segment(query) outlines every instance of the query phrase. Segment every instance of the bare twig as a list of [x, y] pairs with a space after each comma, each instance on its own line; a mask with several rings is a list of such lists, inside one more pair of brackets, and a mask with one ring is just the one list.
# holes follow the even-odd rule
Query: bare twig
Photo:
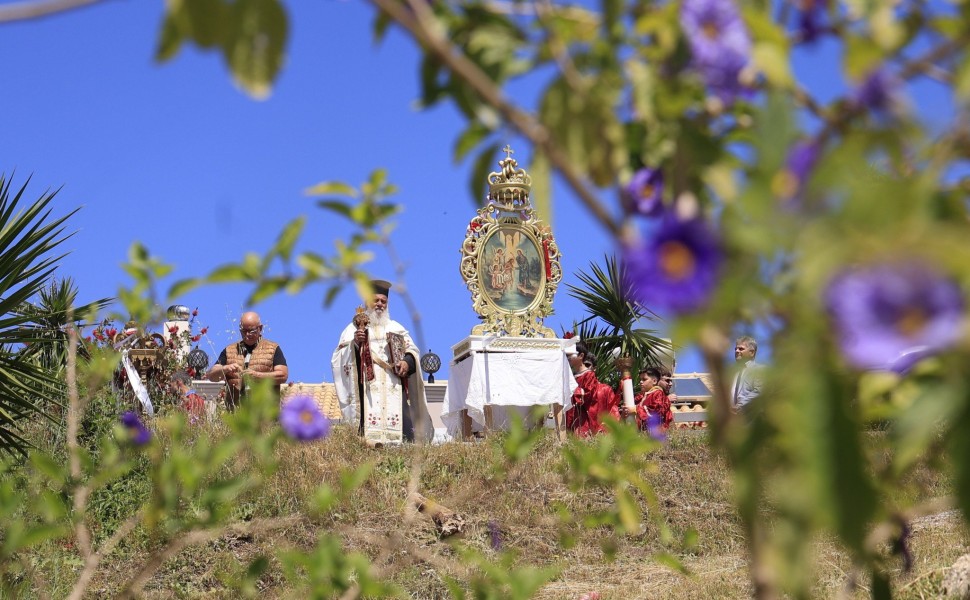
[[87, 7], [105, 1], [103, 0], [47, 0], [45, 1], [28, 1], [0, 6], [0, 23], [18, 22], [52, 16]]
[[405, 283], [405, 277], [406, 265], [400, 258], [388, 235], [383, 235], [381, 241], [392, 264], [396, 275], [395, 289], [401, 296], [411, 317], [414, 333], [413, 337], [421, 353], [426, 350], [421, 314]]
[[86, 559], [84, 568], [70, 595], [68, 600], [80, 600], [83, 596], [102, 559], [111, 553], [117, 544], [135, 528], [140, 520], [143, 512], [140, 510], [128, 518], [122, 525], [118, 527], [109, 539], [105, 541], [101, 548]]
[[[77, 384], [77, 348], [78, 336], [75, 328], [71, 325], [68, 329], [68, 339], [66, 381], [69, 401], [68, 405], [66, 435], [66, 443], [68, 450], [69, 470], [71, 479], [76, 485], [80, 483], [82, 476], [80, 461], [80, 450], [77, 440], [81, 409]], [[75, 532], [79, 548], [86, 562], [92, 556], [91, 536], [84, 519], [88, 490], [87, 486], [79, 486], [73, 493], [73, 505], [76, 519]], [[73, 307], [69, 307], [67, 317], [68, 323], [73, 323]]]

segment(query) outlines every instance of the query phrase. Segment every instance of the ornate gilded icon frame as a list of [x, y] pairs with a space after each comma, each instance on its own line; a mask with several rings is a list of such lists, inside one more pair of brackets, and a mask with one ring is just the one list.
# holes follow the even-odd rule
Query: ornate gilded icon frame
[[504, 335], [528, 337], [556, 337], [554, 332], [543, 325], [544, 318], [552, 313], [552, 301], [562, 277], [559, 249], [549, 227], [537, 219], [529, 200], [531, 178], [511, 156], [512, 150], [507, 145], [505, 159], [498, 161], [502, 171], [489, 174], [489, 194], [486, 204], [469, 223], [461, 250], [460, 272], [471, 294], [473, 307], [483, 322], [472, 329], [472, 335]]

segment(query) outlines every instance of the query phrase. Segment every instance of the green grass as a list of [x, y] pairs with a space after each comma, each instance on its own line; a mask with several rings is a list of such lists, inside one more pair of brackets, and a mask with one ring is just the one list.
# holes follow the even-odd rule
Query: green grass
[[[654, 454], [656, 470], [647, 475], [658, 496], [660, 515], [674, 533], [674, 542], [663, 544], [653, 523], [639, 535], [623, 536], [606, 527], [572, 528], [576, 544], [564, 549], [556, 506], [563, 506], [576, 518], [611, 506], [611, 493], [592, 487], [572, 493], [562, 480], [559, 443], [548, 433], [524, 461], [505, 469], [498, 437], [481, 442], [369, 450], [347, 428], [337, 428], [327, 440], [306, 444], [285, 443], [278, 449], [281, 465], [261, 489], [241, 497], [233, 513], [241, 523], [268, 518], [291, 518], [286, 527], [244, 535], [227, 534], [188, 548], [166, 561], [145, 588], [145, 598], [237, 598], [234, 587], [245, 578], [248, 565], [264, 556], [268, 567], [252, 582], [251, 593], [262, 600], [294, 597], [276, 553], [281, 550], [311, 551], [320, 533], [337, 534], [347, 552], [360, 551], [370, 558], [377, 575], [398, 585], [414, 598], [448, 598], [447, 577], [466, 582], [474, 575], [470, 563], [459, 554], [459, 547], [471, 548], [494, 562], [500, 558], [491, 543], [490, 523], [501, 532], [502, 551], [514, 554], [513, 567], [556, 567], [560, 574], [540, 589], [536, 598], [575, 598], [594, 590], [605, 598], [743, 598], [751, 595], [743, 533], [732, 500], [730, 472], [723, 460], [712, 454], [703, 431], [672, 431], [669, 443]], [[913, 572], [903, 573], [898, 560], [887, 560], [901, 598], [934, 597], [938, 592], [944, 569], [967, 550], [968, 538], [959, 519], [949, 518], [914, 526], [911, 541], [915, 562]], [[161, 540], [140, 528], [114, 551], [93, 579], [88, 598], [111, 597], [160, 548]], [[27, 559], [46, 582], [51, 597], [65, 597], [81, 567], [79, 555], [67, 539], [40, 545]], [[98, 535], [105, 535], [147, 491], [138, 470], [130, 478], [99, 492], [92, 515], [102, 519]], [[816, 544], [814, 595], [832, 597], [845, 586], [851, 566], [848, 556], [823, 539]], [[406, 500], [412, 481], [417, 481], [417, 491], [466, 517], [467, 529], [459, 539], [441, 540], [431, 520], [408, 509]], [[349, 498], [324, 515], [310, 510], [315, 491], [322, 483], [337, 484], [341, 471], [372, 462], [373, 472]], [[901, 493], [907, 501], [946, 494], [948, 483], [928, 468], [914, 470]], [[691, 573], [687, 577], [652, 560], [657, 552], [672, 552]], [[26, 575], [16, 589], [21, 598], [41, 597]], [[699, 536], [691, 547], [681, 546], [681, 535], [693, 528]], [[855, 597], [867, 597], [862, 580]], [[615, 559], [609, 560], [603, 548], [613, 548]]]

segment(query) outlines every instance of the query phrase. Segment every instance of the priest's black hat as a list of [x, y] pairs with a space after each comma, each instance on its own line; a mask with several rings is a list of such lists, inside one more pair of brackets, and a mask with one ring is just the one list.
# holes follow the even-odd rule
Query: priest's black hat
[[373, 280], [370, 282], [373, 289], [373, 293], [376, 295], [380, 295], [389, 296], [389, 292], [392, 285], [390, 282], [383, 280]]

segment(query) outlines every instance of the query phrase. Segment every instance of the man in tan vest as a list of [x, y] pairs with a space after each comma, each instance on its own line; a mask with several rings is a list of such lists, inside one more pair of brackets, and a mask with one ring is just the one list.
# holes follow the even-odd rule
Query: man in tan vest
[[241, 341], [226, 347], [206, 375], [210, 381], [227, 381], [226, 405], [228, 410], [233, 411], [248, 391], [250, 379], [271, 379], [278, 394], [280, 385], [286, 382], [288, 375], [288, 369], [282, 350], [278, 344], [262, 337], [262, 326], [259, 315], [255, 312], [247, 312], [242, 315], [240, 322]]

